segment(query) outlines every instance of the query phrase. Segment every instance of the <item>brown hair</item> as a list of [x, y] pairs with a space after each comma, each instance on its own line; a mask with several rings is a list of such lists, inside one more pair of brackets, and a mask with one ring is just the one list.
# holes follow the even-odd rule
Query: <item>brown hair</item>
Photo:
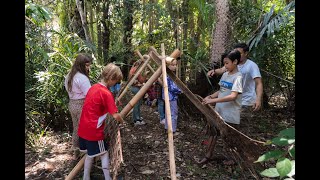
[[89, 71], [86, 70], [86, 63], [92, 63], [93, 59], [91, 56], [91, 55], [84, 53], [79, 53], [76, 58], [74, 64], [73, 64], [70, 72], [68, 78], [68, 91], [70, 91], [71, 93], [72, 87], [72, 82], [74, 77], [77, 72], [79, 72], [85, 75], [89, 78]]
[[119, 81], [122, 80], [123, 76], [121, 71], [119, 67], [116, 65], [112, 63], [108, 63], [103, 69], [101, 73], [101, 76], [104, 82], [107, 83], [108, 80], [115, 80]]

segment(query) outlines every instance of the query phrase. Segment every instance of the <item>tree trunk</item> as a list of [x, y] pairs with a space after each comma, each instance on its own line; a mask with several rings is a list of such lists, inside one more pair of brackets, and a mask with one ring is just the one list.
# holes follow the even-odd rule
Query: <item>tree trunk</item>
[[82, 24], [82, 27], [84, 31], [85, 37], [87, 42], [91, 43], [91, 40], [87, 24], [86, 16], [81, 4], [80, 0], [76, 0], [76, 4], [79, 12]]
[[109, 23], [110, 25], [109, 18], [109, 11], [110, 1], [105, 1], [103, 4], [103, 13], [102, 22], [101, 20], [103, 27], [102, 38], [103, 56], [103, 63], [104, 65], [108, 63], [108, 56], [110, 41], [110, 28]]
[[217, 65], [217, 64], [221, 66], [221, 55], [226, 51], [228, 47], [227, 46], [229, 43], [229, 39], [230, 33], [229, 29], [230, 25], [230, 21], [228, 17], [229, 11], [229, 5], [227, 0], [216, 0], [215, 3], [216, 17], [217, 19], [215, 27], [212, 32], [212, 43], [211, 48], [210, 61], [213, 65]]
[[149, 0], [149, 4], [151, 8], [149, 11], [149, 19], [148, 34], [149, 40], [148, 42], [152, 44], [153, 44], [155, 39], [154, 38], [153, 32], [154, 22], [154, 0]]
[[[124, 27], [124, 31], [123, 42], [125, 49], [124, 58], [124, 62], [125, 64], [129, 64], [133, 57], [132, 45], [132, 41], [133, 23], [133, 14], [134, 8], [133, 10], [134, 4], [134, 2], [130, 0], [124, 0], [124, 3], [125, 15], [123, 23]], [[124, 79], [127, 79], [128, 77], [129, 70], [129, 66], [123, 66], [122, 70], [124, 77]]]
[[89, 21], [91, 36], [92, 44], [95, 44], [94, 31], [94, 29], [93, 22], [94, 24], [93, 17], [94, 16], [93, 12], [94, 14], [92, 2], [88, 1], [90, 2], [87, 3], [89, 8], [89, 14], [90, 12], [89, 16], [90, 22]]
[[[189, 0], [183, 0], [182, 7], [183, 24], [183, 50], [187, 50], [188, 48], [188, 43], [187, 45], [188, 39], [188, 23], [189, 25], [188, 18], [189, 13], [188, 9], [189, 5]], [[181, 80], [184, 81], [185, 81], [186, 77], [186, 73], [187, 59], [185, 57], [181, 57], [184, 59], [181, 62], [180, 73], [181, 71]], [[176, 48], [178, 48], [177, 46]]]
[[96, 8], [97, 12], [98, 12], [96, 17], [97, 27], [97, 52], [100, 66], [101, 65], [103, 65], [103, 61], [102, 48], [102, 37], [100, 16], [99, 18], [100, 10], [100, 4], [98, 1]]

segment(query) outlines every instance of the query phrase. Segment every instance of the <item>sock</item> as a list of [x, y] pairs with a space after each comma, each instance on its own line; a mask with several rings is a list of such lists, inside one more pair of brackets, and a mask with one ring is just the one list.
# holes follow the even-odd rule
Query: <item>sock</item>
[[89, 157], [87, 154], [85, 159], [84, 166], [84, 171], [83, 180], [90, 180], [90, 173], [93, 162], [94, 157], [93, 159], [93, 157]]
[[105, 178], [105, 180], [111, 180], [109, 169], [109, 156], [108, 152], [102, 155], [101, 156], [101, 160], [102, 168]]

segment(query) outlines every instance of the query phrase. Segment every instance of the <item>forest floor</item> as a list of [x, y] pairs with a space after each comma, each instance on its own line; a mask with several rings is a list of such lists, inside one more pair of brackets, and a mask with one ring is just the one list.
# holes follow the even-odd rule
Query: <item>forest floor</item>
[[[168, 144], [168, 136], [162, 124], [160, 122], [156, 107], [151, 107], [144, 104], [141, 107], [141, 114], [146, 124], [139, 126], [133, 126], [130, 114], [125, 120], [126, 122], [121, 130], [121, 136], [123, 152], [123, 163], [120, 169], [118, 179], [131, 180], [143, 180], [147, 179], [158, 180], [170, 179], [169, 155]], [[176, 173], [177, 179], [190, 180], [207, 179], [254, 179], [251, 173], [236, 163], [229, 165], [223, 163], [223, 158], [219, 158], [201, 166], [197, 163], [205, 154], [207, 146], [204, 142], [209, 138], [205, 131], [205, 121], [202, 116], [194, 116], [192, 108], [188, 109], [184, 108], [183, 110], [179, 110], [178, 129], [179, 134], [174, 137], [175, 159]], [[41, 137], [38, 141], [37, 148], [25, 148], [25, 179], [64, 179], [71, 171], [79, 161], [72, 158], [71, 143], [71, 132], [58, 132], [48, 131], [45, 136]], [[294, 127], [295, 117], [282, 107], [275, 106], [280, 99], [275, 99], [270, 105], [269, 109], [264, 109], [255, 115], [248, 129], [243, 133], [252, 138], [257, 140], [264, 141], [271, 139], [277, 135], [279, 131], [289, 127]], [[97, 161], [93, 167], [91, 173], [91, 179], [104, 179], [103, 173], [99, 166], [100, 161]], [[220, 138], [215, 149], [215, 157], [225, 157], [227, 153], [225, 151], [224, 144]], [[74, 179], [82, 179], [83, 170], [82, 169]]]

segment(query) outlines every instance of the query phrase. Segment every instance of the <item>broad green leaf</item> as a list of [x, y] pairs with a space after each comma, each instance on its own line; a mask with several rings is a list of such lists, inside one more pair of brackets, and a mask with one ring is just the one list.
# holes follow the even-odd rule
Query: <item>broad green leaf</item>
[[280, 131], [279, 135], [280, 137], [295, 138], [295, 128], [287, 128], [287, 129]]
[[280, 158], [276, 164], [276, 167], [278, 172], [280, 176], [280, 177], [284, 177], [291, 172], [292, 168], [292, 165], [290, 160], [286, 158]]
[[288, 139], [284, 137], [277, 137], [272, 139], [272, 143], [276, 145], [282, 146], [291, 144], [295, 142], [295, 139]]
[[261, 175], [269, 177], [276, 177], [280, 176], [276, 168], [268, 168], [270, 169], [266, 169], [260, 173]]
[[292, 169], [291, 167], [291, 172], [286, 175], [289, 177], [291, 177], [295, 175], [295, 160], [293, 160], [291, 161]]
[[284, 152], [280, 150], [273, 150], [275, 151], [270, 151], [266, 153], [259, 157], [257, 161], [255, 161], [255, 163], [257, 162], [261, 162], [266, 161], [273, 158], [276, 159], [280, 158], [281, 157], [282, 157], [285, 152]]

